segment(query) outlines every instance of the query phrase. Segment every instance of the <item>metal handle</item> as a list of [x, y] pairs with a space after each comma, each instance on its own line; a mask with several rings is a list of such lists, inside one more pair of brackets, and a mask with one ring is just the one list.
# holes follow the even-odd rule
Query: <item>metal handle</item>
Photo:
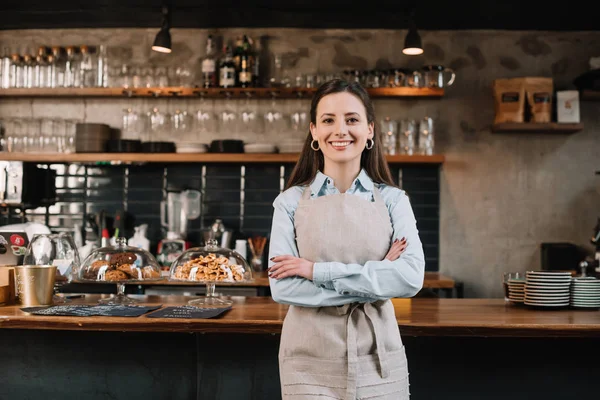
[[451, 75], [451, 76], [448, 82], [446, 82], [446, 86], [451, 86], [453, 83], [456, 77], [456, 75], [454, 71], [450, 68], [445, 68], [444, 71]]

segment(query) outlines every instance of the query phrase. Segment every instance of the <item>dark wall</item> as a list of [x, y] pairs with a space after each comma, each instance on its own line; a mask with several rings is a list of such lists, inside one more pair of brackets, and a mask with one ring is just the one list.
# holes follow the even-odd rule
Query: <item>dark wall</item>
[[[256, 235], [269, 236], [273, 211], [272, 204], [292, 170], [294, 164], [249, 164], [244, 166], [237, 164], [148, 164], [140, 166], [92, 166], [56, 164], [51, 166], [57, 170], [57, 182], [58, 202], [53, 207], [39, 208], [28, 213], [29, 220], [47, 224], [53, 230], [72, 230], [75, 224], [81, 225], [88, 216], [103, 211], [111, 218], [120, 210], [125, 210], [129, 216], [129, 225], [124, 234], [128, 239], [133, 233], [133, 226], [148, 224], [149, 228], [148, 235], [154, 251], [163, 234], [160, 222], [160, 203], [163, 198], [164, 189], [171, 186], [200, 190], [202, 194], [202, 214], [200, 218], [188, 222], [188, 239], [195, 245], [200, 245], [203, 240], [202, 230], [209, 227], [215, 219], [221, 218], [227, 228], [235, 230], [235, 237], [244, 238]], [[391, 165], [392, 173], [397, 182], [410, 196], [424, 248], [427, 271], [437, 271], [439, 267], [439, 209], [440, 173], [438, 165], [407, 165]], [[244, 178], [244, 195], [242, 200], [241, 179], [243, 169]], [[88, 235], [93, 238], [93, 233], [88, 230]]]

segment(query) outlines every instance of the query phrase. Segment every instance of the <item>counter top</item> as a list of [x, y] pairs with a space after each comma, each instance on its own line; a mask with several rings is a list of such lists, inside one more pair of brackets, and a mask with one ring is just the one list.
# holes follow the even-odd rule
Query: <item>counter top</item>
[[[406, 336], [543, 337], [600, 337], [600, 313], [596, 310], [539, 310], [527, 307], [505, 304], [504, 299], [480, 299], [417, 298], [413, 299], [392, 299], [401, 333]], [[0, 329], [33, 329], [101, 331], [176, 332], [221, 332], [279, 334], [288, 306], [277, 304], [269, 297], [235, 297], [230, 297], [234, 302], [233, 308], [219, 317], [212, 319], [169, 319], [141, 317], [82, 317], [36, 316], [22, 312], [18, 305], [0, 307]], [[168, 306], [185, 304], [192, 297], [129, 295], [144, 304], [160, 304]], [[86, 294], [84, 299], [73, 300], [71, 304], [95, 304], [99, 299], [109, 296]]]
[[[431, 289], [451, 289], [455, 287], [455, 281], [451, 278], [436, 272], [425, 272], [423, 287]], [[256, 287], [269, 287], [269, 279], [266, 271], [253, 272], [253, 280], [248, 282], [238, 282], [234, 283], [222, 282], [217, 282], [217, 286], [233, 286]], [[155, 286], [204, 286], [204, 283], [181, 281], [170, 281], [165, 278], [164, 280], [154, 281], [143, 281], [127, 283], [129, 285]], [[100, 284], [115, 285], [111, 282], [98, 282]], [[74, 282], [77, 283], [90, 283], [88, 282]]]

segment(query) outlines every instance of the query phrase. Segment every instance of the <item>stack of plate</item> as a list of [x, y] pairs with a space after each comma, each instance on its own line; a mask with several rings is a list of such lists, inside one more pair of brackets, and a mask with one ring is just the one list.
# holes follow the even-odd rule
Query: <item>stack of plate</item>
[[526, 275], [524, 304], [529, 306], [546, 307], [564, 307], [569, 305], [570, 299], [571, 272], [545, 271], [527, 271]]
[[585, 308], [600, 308], [600, 280], [593, 277], [581, 277], [577, 278], [573, 278], [570, 303], [572, 307]]
[[514, 303], [523, 303], [525, 299], [524, 297], [525, 295], [524, 291], [525, 281], [524, 279], [509, 279], [507, 285], [508, 283], [509, 300]]

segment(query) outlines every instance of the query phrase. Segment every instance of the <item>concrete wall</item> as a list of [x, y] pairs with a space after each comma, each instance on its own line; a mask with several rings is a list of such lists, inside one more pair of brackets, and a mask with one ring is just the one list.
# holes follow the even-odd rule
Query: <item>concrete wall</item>
[[[290, 74], [339, 72], [347, 68], [406, 67], [417, 68], [425, 64], [438, 63], [455, 68], [458, 78], [442, 100], [377, 100], [375, 104], [379, 118], [388, 115], [396, 119], [432, 116], [436, 123], [437, 152], [445, 154], [448, 159], [442, 169], [440, 259], [440, 271], [465, 283], [465, 295], [471, 297], [501, 297], [501, 272], [535, 269], [540, 267], [540, 242], [571, 242], [588, 247], [600, 203], [599, 178], [594, 173], [599, 167], [596, 157], [600, 149], [598, 103], [584, 102], [581, 107], [581, 117], [586, 129], [576, 134], [492, 134], [489, 129], [495, 115], [491, 86], [495, 78], [525, 76], [552, 76], [557, 89], [573, 88], [572, 80], [587, 70], [590, 57], [600, 55], [600, 32], [575, 32], [441, 31], [421, 32], [425, 49], [424, 55], [415, 57], [404, 56], [401, 51], [405, 31], [264, 29], [258, 30], [226, 29], [211, 33], [231, 39], [241, 33], [267, 37], [268, 51], [286, 53]], [[98, 30], [41, 31], [0, 31], [0, 47], [105, 43], [112, 48], [110, 55], [115, 62], [147, 63], [196, 66], [204, 52], [207, 30], [172, 30], [175, 51], [169, 56], [160, 55], [149, 50], [156, 30], [136, 29], [104, 29]], [[174, 111], [177, 107], [197, 108], [199, 100], [107, 99], [64, 100], [59, 99], [15, 100], [1, 99], [0, 118], [11, 116], [68, 116], [92, 122], [105, 122], [119, 128], [122, 109], [129, 106], [146, 111], [156, 105]], [[247, 141], [274, 141], [280, 143], [297, 143], [304, 138], [306, 132], [286, 132], [275, 137], [256, 135], [243, 137]], [[307, 100], [281, 101], [286, 112], [309, 106]], [[236, 136], [223, 134], [199, 138], [206, 143], [216, 137]], [[259, 103], [259, 112], [270, 106], [269, 100]], [[214, 106], [218, 109], [224, 105], [219, 99]], [[198, 138], [181, 138], [177, 140], [198, 140]]]

